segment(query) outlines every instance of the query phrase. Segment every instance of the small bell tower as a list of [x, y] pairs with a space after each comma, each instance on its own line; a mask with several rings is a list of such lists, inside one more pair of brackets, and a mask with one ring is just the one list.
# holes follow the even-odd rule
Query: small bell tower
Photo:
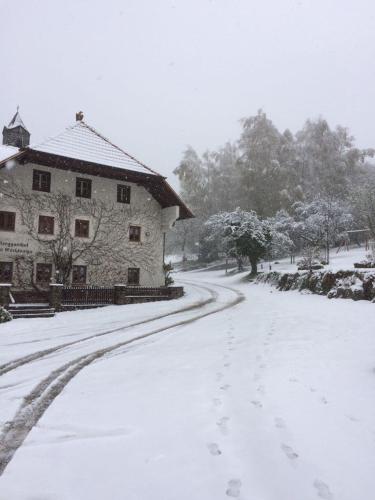
[[30, 142], [30, 134], [23, 122], [19, 113], [19, 107], [17, 107], [16, 113], [13, 117], [8, 126], [4, 126], [2, 134], [3, 134], [3, 145], [7, 145], [14, 146], [20, 148], [28, 146]]

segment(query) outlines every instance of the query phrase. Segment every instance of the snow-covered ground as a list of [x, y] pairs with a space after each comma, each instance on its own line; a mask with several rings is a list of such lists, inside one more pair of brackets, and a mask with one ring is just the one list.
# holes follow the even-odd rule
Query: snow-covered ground
[[[330, 256], [330, 264], [325, 266], [324, 265], [324, 270], [331, 270], [335, 272], [341, 270], [354, 270], [354, 263], [363, 261], [370, 252], [370, 250], [366, 250], [364, 246], [360, 247], [352, 246], [347, 251], [345, 247], [340, 249], [336, 248], [331, 249]], [[290, 264], [290, 258], [285, 258], [271, 262], [272, 270], [275, 271], [295, 272], [297, 269], [297, 263]], [[263, 268], [260, 270], [269, 271], [269, 262], [263, 264]], [[302, 257], [296, 257], [296, 263], [300, 258]]]
[[[246, 500], [308, 500], [313, 499], [370, 500], [375, 492], [375, 314], [374, 305], [365, 301], [328, 301], [325, 297], [279, 292], [266, 285], [247, 284], [240, 276], [224, 277], [222, 271], [180, 273], [178, 277], [185, 282], [187, 296], [175, 301], [66, 313], [44, 320], [17, 320], [0, 327], [0, 419], [1, 427], [7, 420], [16, 440], [25, 431], [25, 440], [18, 450], [9, 450], [10, 461], [0, 479], [0, 500], [212, 500], [235, 498]], [[65, 386], [64, 379], [77, 365], [77, 358], [89, 361]], [[28, 430], [26, 425], [40, 411], [40, 420]], [[91, 360], [87, 357], [104, 349], [106, 354]], [[159, 332], [126, 345], [131, 338]], [[175, 311], [169, 316], [152, 320], [156, 316]], [[69, 342], [76, 342], [59, 349], [53, 348]], [[25, 420], [14, 420], [17, 411]], [[26, 363], [29, 354], [36, 358]]]

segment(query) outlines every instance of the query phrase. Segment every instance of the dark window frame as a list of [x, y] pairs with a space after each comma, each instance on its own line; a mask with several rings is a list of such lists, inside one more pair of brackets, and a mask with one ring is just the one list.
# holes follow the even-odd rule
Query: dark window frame
[[[75, 285], [86, 285], [87, 283], [87, 266], [85, 265], [73, 265], [72, 268], [72, 284]], [[83, 277], [81, 280], [79, 276], [77, 280], [77, 273], [81, 273], [79, 272], [83, 270], [84, 270]]]
[[47, 192], [49, 193], [51, 189], [51, 172], [35, 169], [34, 168], [33, 173], [32, 190], [37, 191], [43, 192]]
[[54, 235], [54, 228], [55, 220], [53, 216], [41, 215], [39, 215], [38, 224], [38, 234], [45, 235]]
[[[13, 274], [13, 262], [9, 261], [0, 261], [0, 282], [3, 283], [10, 283], [12, 282]], [[10, 270], [5, 270], [6, 266], [9, 266]]]
[[141, 240], [141, 226], [134, 225], [130, 225], [129, 228], [129, 241], [134, 242], [140, 242]]
[[140, 268], [128, 268], [128, 285], [134, 285], [136, 286], [140, 284]]
[[[86, 219], [75, 219], [75, 237], [84, 238], [89, 238], [90, 236], [90, 221]], [[83, 226], [84, 227], [88, 230], [82, 231], [81, 231]]]
[[76, 197], [91, 199], [92, 191], [92, 180], [87, 178], [76, 177]]
[[6, 231], [13, 232], [15, 231], [16, 213], [17, 212], [5, 211], [0, 211], [0, 231]]
[[131, 196], [131, 186], [126, 185], [122, 184], [118, 184], [117, 187], [117, 202], [120, 203], [126, 204], [130, 204]]
[[[36, 279], [36, 283], [41, 284], [48, 284], [51, 282], [52, 276], [52, 264], [46, 263], [37, 263], [36, 266], [36, 271], [35, 275]], [[46, 270], [48, 274], [48, 278], [44, 279], [44, 275], [46, 272]]]

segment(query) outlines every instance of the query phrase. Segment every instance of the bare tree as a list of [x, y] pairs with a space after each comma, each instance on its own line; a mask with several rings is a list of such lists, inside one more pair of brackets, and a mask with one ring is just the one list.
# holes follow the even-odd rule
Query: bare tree
[[[146, 270], [151, 270], [155, 261], [155, 246], [158, 242], [157, 233], [154, 227], [153, 209], [150, 203], [145, 203], [141, 206], [135, 207], [131, 205], [118, 206], [94, 199], [75, 198], [60, 191], [53, 193], [30, 193], [18, 182], [11, 180], [2, 187], [3, 197], [19, 212], [22, 224], [27, 234], [36, 244], [37, 249], [34, 258], [43, 259], [54, 264], [56, 272], [56, 279], [63, 283], [69, 282], [73, 265], [82, 261], [96, 269], [93, 272], [97, 280], [108, 282], [108, 273], [112, 274], [111, 279], [119, 279], [125, 265], [132, 265], [136, 262]], [[54, 230], [52, 235], [40, 233], [38, 229], [38, 218], [42, 213], [54, 218]], [[90, 220], [90, 233], [88, 238], [75, 237], [74, 232], [74, 223], [77, 218]], [[141, 226], [145, 234], [140, 245], [125, 244], [129, 239], [129, 227], [132, 223]], [[113, 270], [117, 267], [119, 272]]]

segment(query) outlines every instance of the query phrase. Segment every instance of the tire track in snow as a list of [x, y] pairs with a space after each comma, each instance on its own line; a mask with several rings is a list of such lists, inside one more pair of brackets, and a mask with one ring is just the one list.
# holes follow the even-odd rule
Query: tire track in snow
[[36, 386], [24, 399], [13, 420], [6, 423], [0, 438], [0, 477], [32, 429], [37, 423], [52, 403], [74, 377], [84, 368], [92, 363], [117, 349], [137, 342], [162, 332], [192, 323], [200, 319], [223, 311], [236, 305], [245, 300], [245, 295], [232, 288], [212, 283], [208, 283], [212, 286], [230, 290], [236, 295], [235, 299], [213, 310], [199, 314], [195, 317], [175, 322], [169, 325], [158, 328], [129, 340], [120, 342], [74, 359], [55, 369]]
[[0, 376], [1, 376], [24, 365], [41, 359], [53, 353], [71, 346], [100, 337], [125, 330], [171, 316], [199, 308], [200, 308], [217, 300], [218, 294], [213, 290], [203, 286], [192, 285], [209, 292], [210, 298], [196, 302], [191, 305], [166, 314], [155, 316], [151, 318], [119, 327], [92, 335], [56, 346], [35, 352], [0, 365]]

